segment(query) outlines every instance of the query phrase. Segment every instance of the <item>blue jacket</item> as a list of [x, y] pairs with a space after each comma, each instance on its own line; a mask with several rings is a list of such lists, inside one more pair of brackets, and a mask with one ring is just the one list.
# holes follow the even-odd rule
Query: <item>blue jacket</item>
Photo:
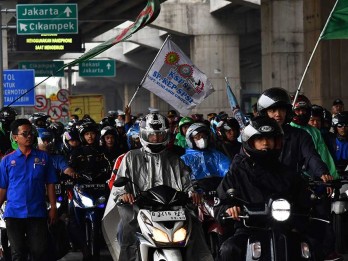
[[192, 149], [190, 148], [186, 148], [186, 152], [181, 158], [187, 166], [191, 168], [191, 180], [200, 179], [210, 176], [217, 176], [224, 177], [228, 170], [231, 163], [231, 160], [225, 155], [221, 152], [215, 149], [199, 150]]

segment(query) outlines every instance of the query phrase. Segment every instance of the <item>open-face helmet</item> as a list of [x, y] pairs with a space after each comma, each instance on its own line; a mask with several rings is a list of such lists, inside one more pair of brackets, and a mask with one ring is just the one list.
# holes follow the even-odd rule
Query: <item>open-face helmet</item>
[[[241, 134], [242, 146], [246, 154], [251, 158], [257, 161], [261, 162], [263, 161], [268, 162], [276, 160], [279, 156], [281, 151], [282, 145], [283, 131], [275, 120], [266, 116], [258, 116], [253, 119], [250, 122], [243, 130]], [[274, 138], [275, 145], [273, 149], [267, 150], [257, 150], [254, 145], [254, 139], [258, 137], [269, 137]]]

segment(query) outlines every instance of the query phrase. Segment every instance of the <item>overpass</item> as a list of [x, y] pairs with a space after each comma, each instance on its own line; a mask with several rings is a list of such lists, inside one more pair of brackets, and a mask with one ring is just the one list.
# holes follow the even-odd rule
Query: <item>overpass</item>
[[[172, 35], [173, 40], [212, 81], [216, 91], [194, 110], [205, 114], [214, 111], [230, 110], [225, 92], [224, 76], [227, 76], [244, 111], [250, 111], [250, 107], [256, 100], [261, 91], [270, 87], [283, 87], [291, 92], [295, 91], [313, 45], [313, 41], [320, 31], [333, 3], [317, 4], [315, 0], [295, 0], [291, 1], [271, 0], [167, 0], [162, 2], [160, 15], [151, 25], [137, 32], [127, 42], [121, 43], [100, 54], [96, 59], [115, 59], [117, 63], [117, 76], [113, 78], [82, 78], [75, 72], [74, 81], [70, 91], [74, 94], [81, 93], [103, 93], [106, 98], [106, 110], [121, 109], [130, 99], [167, 35]], [[145, 4], [145, 0], [117, 1], [78, 0], [79, 16], [79, 26], [86, 51], [98, 44], [115, 36], [129, 20], [134, 19]], [[327, 50], [320, 50], [318, 61], [313, 67], [313, 71], [309, 73], [303, 89], [314, 102], [328, 107], [335, 97], [347, 98], [343, 86], [347, 81], [343, 73], [338, 74], [339, 81], [334, 81], [334, 76], [322, 74], [325, 60], [319, 58], [331, 59], [345, 50], [345, 42], [339, 41], [340, 48], [335, 48], [335, 43], [330, 43]], [[16, 52], [14, 30], [8, 30], [8, 68], [15, 68], [20, 60], [62, 60], [68, 62], [79, 57], [82, 53], [51, 53], [41, 54]], [[157, 107], [163, 112], [171, 109], [169, 105], [146, 90], [141, 89], [132, 105], [133, 113], [146, 112], [148, 106]], [[3, 15], [3, 23], [14, 24], [16, 18], [12, 15]], [[16, 1], [4, 1], [9, 8], [14, 8]], [[64, 3], [68, 1], [47, 1], [41, 0], [40, 3]], [[323, 88], [332, 82], [332, 88]], [[17, 3], [29, 3], [30, 1], [22, 0]], [[68, 85], [66, 76], [62, 83]], [[340, 64], [344, 64], [344, 58], [340, 58]], [[327, 53], [332, 55], [332, 58], [327, 58]]]

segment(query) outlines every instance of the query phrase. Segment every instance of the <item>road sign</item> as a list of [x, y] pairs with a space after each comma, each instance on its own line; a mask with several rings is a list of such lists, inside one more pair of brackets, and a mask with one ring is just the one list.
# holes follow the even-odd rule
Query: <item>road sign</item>
[[34, 99], [35, 94], [33, 88], [35, 84], [35, 79], [34, 70], [30, 69], [31, 70], [3, 70], [3, 78], [4, 100], [4, 105], [7, 106], [29, 90], [33, 89], [27, 93], [13, 104], [11, 106], [35, 106], [35, 97]]
[[69, 104], [65, 103], [64, 103], [59, 106], [59, 107], [61, 111], [61, 116], [64, 117], [68, 116], [69, 112]]
[[64, 62], [62, 61], [26, 61], [24, 62], [19, 62], [19, 69], [34, 69], [35, 71], [35, 77], [47, 77], [49, 76], [64, 77], [64, 71], [63, 69], [59, 71], [57, 70], [64, 66]]
[[58, 91], [57, 96], [58, 100], [62, 102], [63, 103], [64, 103], [68, 102], [69, 98], [69, 91], [66, 89], [62, 89]]
[[40, 34], [78, 34], [78, 11], [77, 4], [16, 4], [17, 24], [17, 35]]
[[42, 110], [46, 109], [47, 105], [48, 105], [48, 101], [44, 95], [36, 95], [35, 98], [35, 104], [34, 108], [38, 110]]
[[62, 113], [61, 109], [57, 106], [52, 106], [48, 109], [48, 113], [47, 111], [48, 115], [52, 118], [50, 119], [56, 120], [60, 118], [62, 114]]
[[115, 77], [116, 75], [116, 61], [114, 60], [90, 60], [85, 62], [79, 63], [79, 76], [84, 77]]

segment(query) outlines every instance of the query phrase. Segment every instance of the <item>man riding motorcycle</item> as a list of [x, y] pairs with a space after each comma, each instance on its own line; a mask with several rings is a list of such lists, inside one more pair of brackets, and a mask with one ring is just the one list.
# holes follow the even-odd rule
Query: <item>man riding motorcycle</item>
[[[166, 185], [174, 188], [180, 191], [185, 191], [192, 190], [189, 172], [187, 168], [177, 155], [167, 149], [166, 146], [169, 141], [169, 124], [167, 119], [162, 115], [156, 112], [151, 112], [142, 119], [140, 123], [140, 140], [143, 146], [142, 148], [129, 151], [125, 156], [117, 173], [117, 177], [129, 177], [133, 182], [132, 188], [128, 186], [123, 187], [113, 188], [111, 194], [116, 196], [116, 200], [128, 203], [117, 207], [121, 218], [121, 225], [118, 232], [120, 240], [121, 248], [119, 260], [136, 260], [137, 254], [137, 243], [136, 232], [139, 231], [138, 224], [136, 220], [137, 213], [133, 206], [135, 199], [133, 193], [136, 189], [143, 191], [159, 185]], [[193, 227], [190, 241], [185, 249], [186, 260], [212, 260], [212, 257], [204, 240], [202, 231], [197, 220], [193, 222]], [[196, 193], [192, 193], [192, 199], [195, 204], [201, 204], [201, 199]]]

